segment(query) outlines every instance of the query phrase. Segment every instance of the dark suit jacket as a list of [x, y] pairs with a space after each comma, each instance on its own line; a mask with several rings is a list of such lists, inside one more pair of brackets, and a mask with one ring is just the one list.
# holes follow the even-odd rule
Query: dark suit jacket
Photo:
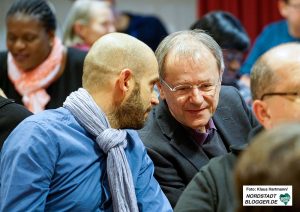
[[[220, 157], [216, 157], [209, 161], [209, 163], [203, 167], [201, 169], [187, 186], [178, 201], [174, 210], [174, 212], [191, 211], [212, 212], [210, 211], [219, 212], [231, 212], [236, 211], [238, 204], [238, 199], [235, 195], [234, 181], [233, 176], [233, 171], [235, 167], [237, 159], [239, 155], [248, 145], [245, 144], [240, 146], [231, 146], [231, 153], [225, 155]], [[255, 127], [249, 134], [248, 139], [249, 143], [256, 136], [264, 130], [262, 126]]]
[[[139, 131], [142, 140], [147, 148], [148, 153], [155, 165], [155, 176], [169, 200], [172, 206], [174, 207], [179, 197], [184, 189], [201, 167], [208, 163], [209, 158], [200, 146], [192, 140], [191, 136], [187, 135], [187, 131], [183, 127], [170, 113], [165, 101], [161, 101], [159, 105], [154, 108], [151, 112], [148, 120], [144, 128]], [[240, 145], [246, 143], [248, 134], [252, 128], [258, 124], [255, 118], [236, 89], [229, 86], [222, 86], [220, 94], [219, 104], [213, 117], [213, 120], [221, 139], [227, 148], [232, 145]]]

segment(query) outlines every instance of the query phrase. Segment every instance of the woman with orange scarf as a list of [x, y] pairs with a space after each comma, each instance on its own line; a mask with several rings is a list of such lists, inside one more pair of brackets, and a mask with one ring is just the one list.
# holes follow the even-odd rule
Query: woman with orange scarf
[[47, 2], [43, 0], [16, 0], [11, 6], [7, 13], [6, 20], [7, 32], [6, 41], [8, 52], [0, 52], [0, 86], [8, 98], [15, 99], [16, 102], [23, 104], [32, 112], [36, 113], [48, 108], [55, 108], [60, 107], [67, 96], [73, 91], [77, 90], [81, 85], [82, 70], [85, 53], [75, 49], [64, 47], [59, 38], [55, 36], [56, 24], [56, 19], [54, 14]]

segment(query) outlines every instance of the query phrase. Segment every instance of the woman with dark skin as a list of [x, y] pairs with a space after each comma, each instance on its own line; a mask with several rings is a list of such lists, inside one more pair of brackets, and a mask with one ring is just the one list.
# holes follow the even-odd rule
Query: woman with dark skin
[[36, 113], [48, 108], [56, 108], [61, 106], [66, 97], [73, 91], [77, 90], [81, 85], [82, 70], [85, 53], [75, 49], [63, 47], [59, 38], [55, 36], [56, 23], [55, 15], [45, 0], [16, 0], [9, 9], [6, 16], [6, 22], [7, 32], [6, 41], [8, 52], [0, 52], [0, 86], [8, 98], [14, 99], [18, 103], [24, 104], [30, 111]]

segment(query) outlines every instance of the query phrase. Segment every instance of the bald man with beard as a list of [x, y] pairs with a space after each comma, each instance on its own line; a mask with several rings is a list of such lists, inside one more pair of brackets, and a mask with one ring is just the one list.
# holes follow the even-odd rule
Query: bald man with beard
[[157, 104], [158, 100], [153, 90], [154, 85], [158, 80], [158, 65], [154, 54], [148, 46], [131, 36], [120, 33], [111, 33], [100, 38], [92, 47], [85, 59], [83, 73], [83, 87], [69, 95], [62, 107], [54, 110], [49, 110], [30, 117], [17, 127], [5, 144], [2, 151], [1, 160], [0, 211], [124, 211], [172, 211], [171, 206], [153, 176], [154, 166], [136, 132], [132, 130], [122, 130], [126, 128], [138, 129], [142, 127], [152, 106]]

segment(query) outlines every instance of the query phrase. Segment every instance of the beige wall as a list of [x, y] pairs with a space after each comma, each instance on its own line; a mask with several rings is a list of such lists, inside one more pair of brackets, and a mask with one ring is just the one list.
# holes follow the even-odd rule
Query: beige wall
[[[143, 14], [147, 14], [158, 15], [165, 24], [169, 32], [172, 32], [180, 30], [186, 29], [195, 21], [196, 17], [196, 0], [115, 0], [117, 9], [122, 10]], [[63, 25], [63, 21], [72, 3], [72, 0], [50, 0], [53, 4], [56, 10], [58, 21], [58, 35], [61, 35], [61, 30]], [[1, 50], [5, 49], [5, 15], [7, 10], [9, 6], [14, 0], [0, 0], [0, 48]]]

